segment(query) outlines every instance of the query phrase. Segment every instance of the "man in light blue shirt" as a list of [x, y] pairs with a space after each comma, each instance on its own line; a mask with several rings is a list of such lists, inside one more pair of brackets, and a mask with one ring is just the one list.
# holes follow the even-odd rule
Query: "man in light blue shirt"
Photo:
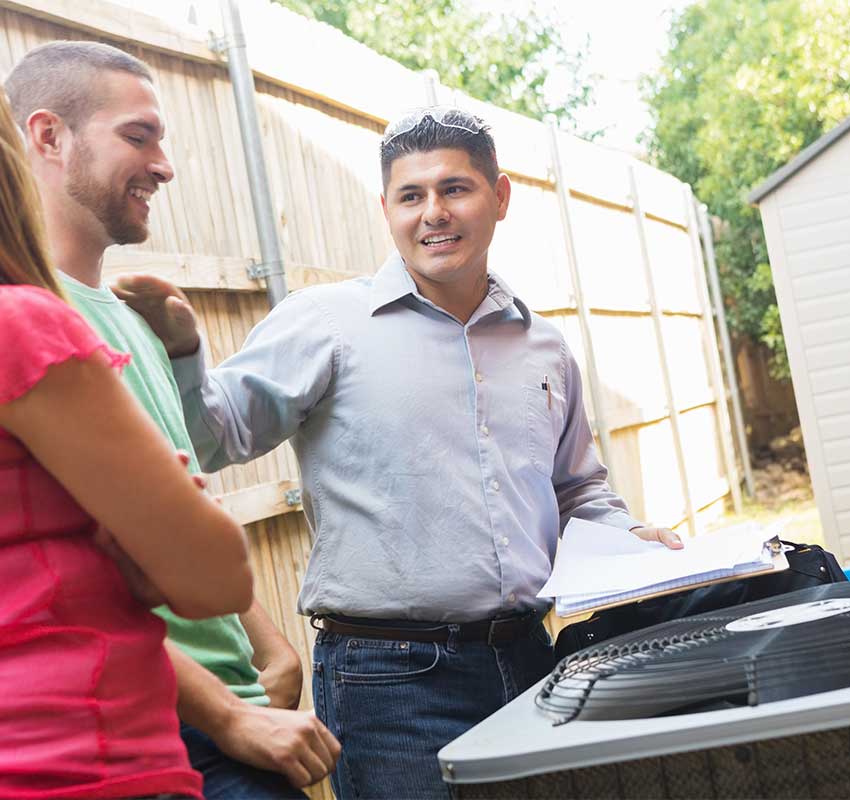
[[206, 373], [191, 313], [173, 289], [146, 278], [126, 281], [124, 297], [151, 321], [172, 356], [189, 430], [203, 466], [208, 470], [250, 460], [290, 438], [301, 467], [304, 509], [316, 539], [299, 597], [299, 611], [313, 615], [320, 630], [314, 653], [314, 698], [318, 714], [344, 745], [333, 781], [337, 797], [446, 797], [435, 757], [438, 749], [532, 684], [553, 667], [551, 644], [540, 622], [550, 603], [535, 596], [549, 575], [560, 531], [572, 516], [633, 530], [641, 537], [681, 546], [672, 531], [642, 527], [607, 485], [583, 407], [579, 370], [560, 332], [529, 309], [486, 265], [495, 226], [509, 210], [510, 182], [498, 169], [493, 142], [483, 121], [452, 108], [428, 108], [390, 124], [382, 141], [383, 207], [397, 250], [375, 276], [294, 292], [254, 329], [240, 352]]

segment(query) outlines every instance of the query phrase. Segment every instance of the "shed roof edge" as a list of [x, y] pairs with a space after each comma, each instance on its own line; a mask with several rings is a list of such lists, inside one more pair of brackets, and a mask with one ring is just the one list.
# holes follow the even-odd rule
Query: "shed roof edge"
[[749, 203], [757, 204], [828, 148], [850, 130], [850, 115], [841, 122], [803, 150], [793, 159], [770, 176], [761, 184], [750, 192], [747, 198]]

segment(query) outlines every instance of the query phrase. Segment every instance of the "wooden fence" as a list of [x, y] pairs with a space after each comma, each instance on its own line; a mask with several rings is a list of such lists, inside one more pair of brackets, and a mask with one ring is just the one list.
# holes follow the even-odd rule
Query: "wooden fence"
[[[543, 124], [463, 97], [436, 85], [438, 99], [466, 106], [492, 123], [501, 162], [515, 184], [510, 213], [497, 231], [490, 263], [530, 306], [563, 330], [586, 375], [596, 376], [596, 392], [587, 391], [587, 408], [601, 442], [607, 444], [613, 480], [636, 516], [664, 525], [689, 524], [692, 529], [738, 491], [734, 453], [690, 190], [672, 177], [628, 157], [552, 131]], [[246, 269], [259, 254], [235, 106], [225, 66], [201, 34], [101, 0], [0, 0], [0, 70], [6, 71], [30, 48], [50, 39], [95, 38], [126, 48], [153, 67], [167, 122], [166, 146], [178, 175], [153, 201], [151, 238], [144, 245], [107, 252], [107, 276], [134, 271], [156, 272], [184, 287], [199, 314], [213, 365], [239, 348], [251, 327], [268, 312], [263, 284], [248, 277]], [[366, 49], [333, 30], [257, 0], [242, 3], [266, 158], [290, 289], [376, 271], [392, 246], [379, 206], [378, 143], [385, 121], [405, 106], [423, 104], [427, 97], [424, 78]], [[305, 675], [304, 702], [309, 704], [312, 630], [295, 612], [296, 596], [311, 548], [311, 535], [299, 505], [287, 503], [287, 490], [299, 487], [297, 465], [288, 445], [248, 465], [226, 469], [210, 478], [210, 486], [249, 529], [259, 594], [273, 618], [301, 653]]]

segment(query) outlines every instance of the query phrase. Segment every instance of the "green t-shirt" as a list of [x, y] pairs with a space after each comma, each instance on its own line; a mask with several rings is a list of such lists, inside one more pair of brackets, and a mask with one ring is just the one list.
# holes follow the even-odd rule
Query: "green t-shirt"
[[[161, 342], [141, 317], [116, 297], [108, 287], [92, 288], [60, 273], [65, 288], [73, 304], [105, 341], [118, 352], [131, 353], [132, 359], [122, 373], [128, 387], [176, 449], [183, 449], [191, 455], [190, 470], [194, 473], [201, 472], [184, 422], [179, 394], [166, 352]], [[191, 657], [226, 683], [235, 694], [255, 704], [268, 705], [269, 699], [258, 679], [258, 673], [252, 663], [253, 649], [237, 614], [201, 620], [185, 620], [164, 607], [156, 611], [167, 622], [169, 638], [177, 644]]]

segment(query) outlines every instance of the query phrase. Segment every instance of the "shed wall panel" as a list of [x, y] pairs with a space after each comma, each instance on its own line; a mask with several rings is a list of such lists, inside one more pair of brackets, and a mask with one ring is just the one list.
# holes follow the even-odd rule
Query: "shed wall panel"
[[847, 486], [850, 481], [850, 426], [850, 261], [850, 137], [843, 136], [762, 201], [761, 208], [799, 410], [814, 488], [828, 545], [838, 548], [841, 560], [850, 559], [850, 549], [843, 551], [846, 522], [839, 525], [836, 514], [848, 510]]
[[837, 488], [850, 486], [850, 463], [845, 463], [834, 465], [828, 465], [827, 469], [830, 479], [831, 487]]
[[850, 430], [850, 415], [841, 415], [822, 418], [818, 420], [821, 442], [828, 442], [840, 439]]
[[806, 349], [807, 360], [810, 369], [815, 370], [833, 368], [841, 368], [850, 362], [850, 342], [840, 342], [826, 345], [813, 345]]
[[[798, 305], [798, 315], [801, 325], [845, 318], [847, 310], [850, 305], [850, 293], [846, 292], [814, 298], [809, 300], [799, 300]], [[848, 260], [848, 268], [850, 268], [850, 260]]]
[[841, 489], [836, 489], [832, 494], [832, 498], [834, 502], [834, 507], [837, 512], [850, 512], [850, 489], [843, 488]]
[[801, 329], [804, 345], [810, 347], [825, 344], [832, 344], [850, 340], [850, 316], [840, 315], [829, 319], [822, 319], [818, 321], [802, 324]]
[[805, 201], [799, 203], [791, 204], [780, 209], [780, 219], [784, 230], [789, 232], [801, 228], [808, 228], [836, 222], [840, 223], [850, 217], [850, 187], [845, 187], [845, 191], [836, 195], [831, 193], [824, 197], [807, 197]]
[[815, 409], [821, 418], [827, 418], [833, 416], [850, 414], [850, 391], [840, 391], [815, 395]]
[[787, 262], [790, 274], [794, 277], [798, 277], [823, 272], [831, 269], [836, 270], [846, 269], [850, 264], [850, 243], [841, 243], [833, 246], [823, 246], [819, 244], [808, 250], [788, 255]]
[[814, 248], [835, 247], [850, 243], [850, 229], [840, 221], [832, 220], [827, 222], [821, 221], [806, 226], [785, 231], [785, 239], [789, 254], [808, 251]]
[[831, 465], [835, 465], [850, 461], [850, 437], [844, 439], [834, 440], [824, 445], [824, 452], [827, 464]]
[[815, 394], [821, 394], [848, 388], [850, 388], [850, 365], [830, 369], [812, 372], [810, 377], [812, 390]]
[[850, 292], [850, 274], [845, 266], [840, 266], [826, 268], [818, 272], [813, 272], [801, 277], [793, 279], [794, 298], [798, 300], [805, 300], [826, 297], [839, 293]]

